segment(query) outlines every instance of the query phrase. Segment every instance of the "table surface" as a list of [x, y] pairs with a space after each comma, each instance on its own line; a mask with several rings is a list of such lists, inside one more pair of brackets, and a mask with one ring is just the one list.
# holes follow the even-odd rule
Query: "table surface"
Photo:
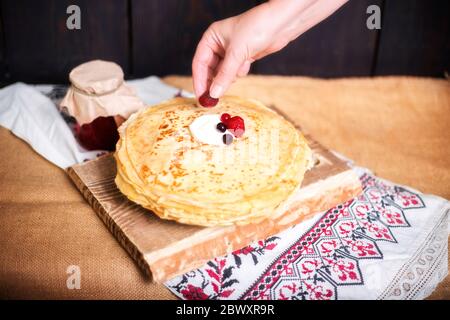
[[[3, 248], [0, 263], [0, 298], [133, 299], [175, 299], [173, 295], [163, 286], [151, 283], [141, 272], [104, 226], [64, 172], [36, 154], [28, 145], [4, 128], [0, 128], [0, 242]], [[306, 131], [327, 147], [335, 150], [354, 160], [356, 164], [367, 167], [383, 178], [450, 199], [450, 129], [450, 81], [399, 77], [325, 80], [298, 77], [250, 76], [236, 82], [228, 93], [258, 99], [269, 105], [275, 105], [286, 113]], [[81, 275], [81, 290], [67, 290], [67, 268], [72, 265], [80, 266]], [[430, 298], [450, 300], [450, 276], [438, 286]], [[171, 76], [164, 79], [167, 83], [190, 90], [192, 80], [188, 77]]]

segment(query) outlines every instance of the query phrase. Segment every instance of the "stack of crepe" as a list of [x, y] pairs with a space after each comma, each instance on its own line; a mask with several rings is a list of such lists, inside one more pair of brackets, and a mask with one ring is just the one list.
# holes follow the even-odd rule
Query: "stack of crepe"
[[[208, 226], [255, 223], [267, 218], [300, 187], [305, 172], [311, 164], [311, 151], [301, 133], [288, 121], [256, 100], [248, 100], [237, 97], [223, 97], [217, 106], [210, 108], [198, 107], [196, 99], [176, 98], [158, 105], [149, 107], [134, 114], [119, 128], [120, 138], [116, 147], [117, 176], [115, 181], [119, 189], [132, 201], [150, 210], [161, 218], [177, 221], [181, 223]], [[215, 114], [219, 115], [225, 113], [241, 116], [245, 122], [245, 132], [242, 137], [234, 139], [230, 145], [217, 145], [204, 143], [194, 138], [189, 126], [197, 118], [206, 114]]]

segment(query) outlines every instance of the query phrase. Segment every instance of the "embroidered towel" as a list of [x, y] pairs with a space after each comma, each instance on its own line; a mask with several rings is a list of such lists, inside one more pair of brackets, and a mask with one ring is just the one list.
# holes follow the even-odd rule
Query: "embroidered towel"
[[430, 295], [438, 283], [444, 279], [448, 272], [447, 260], [448, 248], [447, 235], [448, 213], [450, 209], [449, 201], [435, 196], [426, 195], [406, 187], [396, 185], [374, 176], [365, 169], [355, 168], [359, 173], [364, 191], [359, 197], [331, 209], [308, 221], [295, 226], [279, 234], [222, 257], [210, 261], [202, 267], [168, 281], [165, 285], [181, 299], [253, 299], [258, 300], [277, 299], [310, 300], [362, 299], [422, 299]]

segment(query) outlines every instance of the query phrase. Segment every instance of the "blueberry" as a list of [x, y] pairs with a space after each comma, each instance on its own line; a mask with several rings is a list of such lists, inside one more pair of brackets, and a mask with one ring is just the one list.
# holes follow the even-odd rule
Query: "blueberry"
[[223, 133], [224, 132], [226, 131], [226, 127], [224, 123], [220, 122], [219, 122], [216, 127], [217, 129], [218, 130]]
[[223, 140], [224, 144], [228, 145], [232, 143], [233, 139], [233, 136], [229, 134], [224, 134], [223, 136]]

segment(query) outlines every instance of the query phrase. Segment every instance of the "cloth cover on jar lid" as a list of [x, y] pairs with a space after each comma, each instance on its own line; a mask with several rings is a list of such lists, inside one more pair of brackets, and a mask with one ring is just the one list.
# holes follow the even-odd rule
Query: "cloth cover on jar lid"
[[91, 122], [101, 116], [106, 117], [119, 115], [126, 119], [133, 113], [145, 105], [136, 95], [133, 89], [125, 84], [123, 71], [120, 66], [113, 62], [98, 60], [94, 60], [82, 64], [73, 69], [69, 75], [71, 85], [60, 105], [61, 108], [67, 108], [68, 113], [77, 119], [80, 125]]

